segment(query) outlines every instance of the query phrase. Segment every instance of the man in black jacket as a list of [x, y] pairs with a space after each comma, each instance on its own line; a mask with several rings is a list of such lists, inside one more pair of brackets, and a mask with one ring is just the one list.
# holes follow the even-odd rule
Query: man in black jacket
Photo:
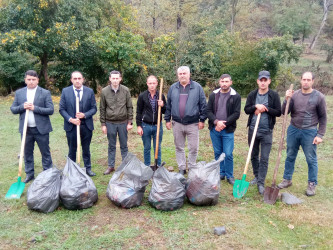
[[[272, 144], [272, 133], [276, 120], [281, 114], [281, 107], [280, 98], [277, 92], [269, 89], [269, 84], [271, 83], [270, 74], [268, 71], [260, 71], [257, 81], [258, 88], [250, 93], [247, 98], [246, 104], [244, 109], [245, 113], [249, 115], [248, 123], [247, 126], [249, 127], [248, 134], [248, 143], [250, 144], [258, 113], [261, 113], [261, 116], [251, 155], [251, 159], [253, 170], [255, 178], [249, 183], [253, 185], [257, 183], [259, 192], [262, 196], [264, 192], [264, 184], [268, 168], [269, 156]], [[259, 158], [259, 146], [261, 146], [260, 161]]]
[[[165, 97], [166, 96], [162, 95], [162, 99], [163, 100], [159, 101], [159, 93], [157, 90], [158, 83], [158, 79], [153, 74], [147, 78], [147, 83], [148, 89], [140, 94], [137, 103], [136, 124], [137, 122], [137, 132], [142, 138], [143, 143], [144, 147], [144, 161], [145, 165], [149, 166], [151, 162], [151, 139], [153, 139], [154, 151], [155, 153], [156, 146], [156, 142], [158, 110], [158, 106], [161, 106], [161, 111], [164, 115], [166, 108], [165, 104], [166, 102]], [[158, 158], [157, 164], [160, 166], [161, 164], [161, 145], [163, 133], [163, 127], [161, 122], [159, 137]]]
[[209, 120], [209, 126], [210, 134], [214, 150], [215, 157], [216, 161], [222, 153], [225, 153], [225, 160], [220, 163], [220, 176], [221, 180], [227, 179], [228, 183], [234, 185], [233, 168], [233, 160], [234, 138], [234, 132], [236, 128], [236, 120], [240, 117], [241, 101], [241, 97], [235, 90], [231, 88], [232, 83], [231, 76], [227, 74], [224, 74], [220, 77], [219, 82], [220, 88], [214, 91], [210, 94], [207, 109], [207, 116]]

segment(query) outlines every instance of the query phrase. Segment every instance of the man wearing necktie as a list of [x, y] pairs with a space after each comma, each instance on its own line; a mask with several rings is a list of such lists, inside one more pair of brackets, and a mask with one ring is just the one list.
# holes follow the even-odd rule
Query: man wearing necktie
[[[92, 176], [96, 175], [91, 169], [91, 162], [90, 145], [94, 128], [93, 121], [93, 116], [97, 111], [95, 96], [93, 90], [83, 85], [84, 79], [82, 73], [78, 71], [74, 71], [71, 75], [72, 86], [67, 87], [63, 89], [59, 106], [59, 112], [64, 118], [64, 128], [66, 133], [69, 150], [68, 156], [71, 160], [76, 161], [77, 141], [77, 125], [80, 125], [80, 134], [82, 149], [82, 156], [87, 175]], [[79, 97], [79, 112], [76, 112], [76, 97]]]
[[13, 114], [20, 114], [19, 130], [22, 136], [24, 123], [26, 112], [26, 110], [30, 110], [28, 118], [25, 148], [24, 153], [24, 157], [26, 177], [24, 181], [26, 183], [34, 179], [34, 154], [33, 156], [35, 142], [36, 141], [42, 156], [42, 163], [44, 171], [52, 167], [52, 162], [49, 145], [49, 134], [52, 130], [52, 128], [49, 116], [53, 114], [54, 108], [50, 92], [49, 91], [38, 86], [39, 80], [37, 72], [33, 70], [30, 70], [25, 73], [25, 82], [27, 87], [17, 90], [15, 94], [15, 98], [11, 108], [10, 108]]

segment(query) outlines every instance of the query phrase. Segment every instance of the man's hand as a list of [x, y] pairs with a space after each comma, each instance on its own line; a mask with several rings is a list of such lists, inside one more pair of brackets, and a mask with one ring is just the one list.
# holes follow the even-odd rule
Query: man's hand
[[80, 125], [81, 122], [80, 119], [76, 118], [77, 119], [71, 118], [70, 118], [69, 122], [70, 122], [75, 125]]
[[199, 122], [198, 126], [199, 130], [203, 129], [204, 127], [204, 122]]
[[286, 96], [285, 97], [286, 99], [291, 98], [294, 92], [294, 90], [289, 90], [289, 88], [286, 92]]
[[166, 127], [169, 131], [172, 127], [172, 126], [171, 122], [166, 122]]
[[31, 103], [25, 102], [24, 105], [24, 109], [28, 109], [33, 111], [34, 110], [34, 106], [33, 103]]
[[319, 145], [323, 140], [321, 139], [323, 138], [321, 138], [317, 136], [316, 136], [313, 141], [313, 144]]
[[255, 115], [258, 115], [260, 113], [267, 112], [268, 110], [266, 106], [262, 104], [257, 104], [256, 103], [255, 108], [256, 106]]
[[137, 130], [138, 135], [142, 136], [143, 134], [143, 130], [141, 126], [139, 126], [138, 125]]
[[76, 118], [81, 119], [85, 118], [85, 114], [81, 112], [77, 112], [79, 113], [76, 113]]
[[215, 130], [218, 132], [222, 131], [226, 126], [225, 123], [227, 121], [218, 121], [215, 127]]
[[103, 134], [107, 134], [107, 127], [106, 126], [102, 126], [102, 130]]
[[164, 105], [164, 104], [163, 100], [158, 100], [158, 106], [163, 107]]
[[133, 128], [133, 124], [132, 126], [129, 122], [127, 125], [127, 131], [131, 130]]

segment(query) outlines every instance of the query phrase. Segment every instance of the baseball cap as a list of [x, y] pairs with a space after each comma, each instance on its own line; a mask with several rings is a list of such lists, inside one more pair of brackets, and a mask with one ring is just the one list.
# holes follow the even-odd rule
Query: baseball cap
[[260, 71], [259, 74], [258, 79], [261, 80], [263, 78], [270, 79], [270, 72], [268, 71]]

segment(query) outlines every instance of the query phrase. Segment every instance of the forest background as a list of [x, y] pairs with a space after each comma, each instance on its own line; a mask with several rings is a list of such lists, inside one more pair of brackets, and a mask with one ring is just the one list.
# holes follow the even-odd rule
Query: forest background
[[[191, 68], [192, 78], [202, 84], [208, 92], [216, 86], [218, 77], [223, 73], [229, 73], [233, 79], [234, 86], [243, 96], [255, 87], [258, 72], [263, 69], [271, 71], [273, 88], [282, 89], [298, 80], [300, 73], [305, 70], [312, 70], [317, 75], [316, 86], [326, 93], [331, 93], [333, 74], [329, 65], [333, 58], [333, 0], [148, 0], [24, 0], [0, 0], [0, 95], [6, 95], [25, 85], [23, 79], [25, 70], [34, 69], [40, 74], [40, 85], [50, 89], [53, 94], [59, 94], [64, 87], [69, 85], [70, 73], [75, 70], [82, 71], [86, 79], [86, 84], [94, 89], [96, 93], [107, 84], [109, 71], [115, 68], [123, 73], [124, 85], [128, 86], [134, 95], [145, 89], [145, 78], [152, 73], [165, 80], [166, 88], [176, 80], [175, 70], [182, 65], [187, 65]], [[307, 58], [306, 63], [297, 64], [300, 58]], [[314, 60], [317, 55], [321, 57], [321, 61]]]

